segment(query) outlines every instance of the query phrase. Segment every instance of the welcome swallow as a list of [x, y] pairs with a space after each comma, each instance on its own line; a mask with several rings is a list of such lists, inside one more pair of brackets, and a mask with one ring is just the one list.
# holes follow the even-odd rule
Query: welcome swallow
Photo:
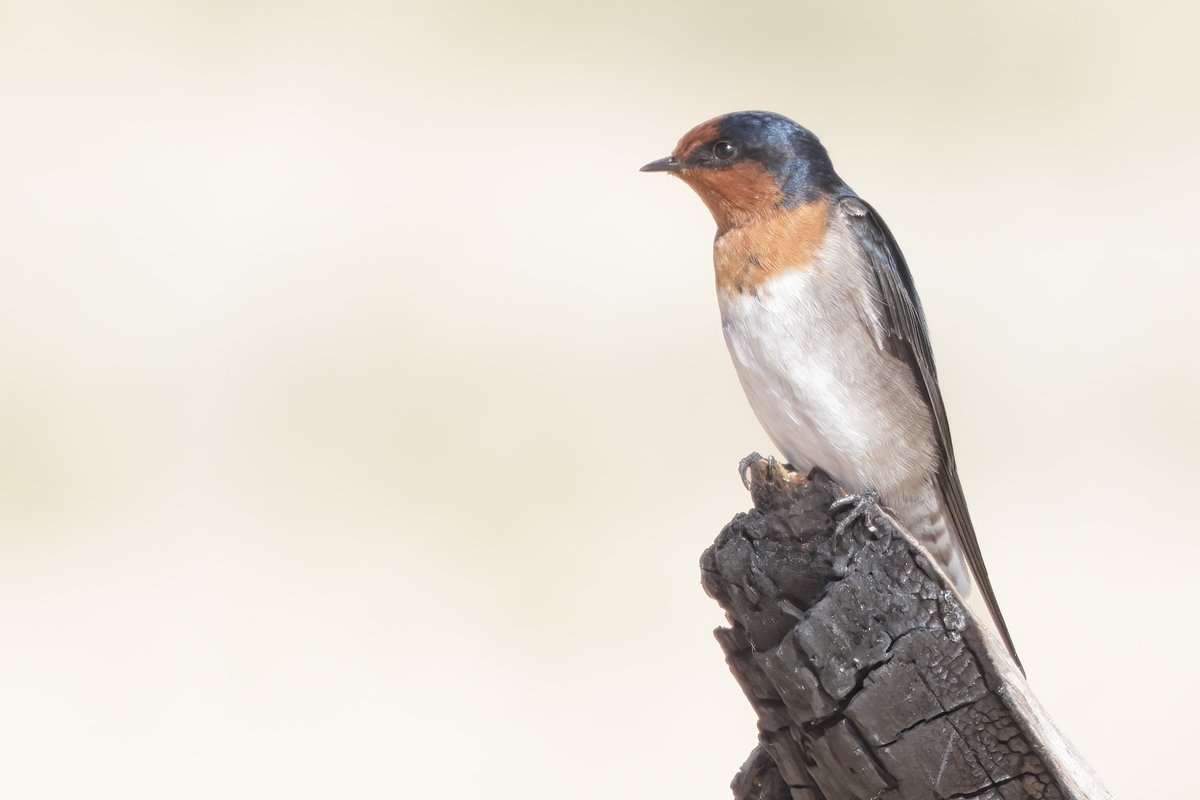
[[693, 188], [710, 210], [717, 226], [714, 259], [719, 304], [726, 342], [748, 400], [766, 432], [794, 468], [805, 472], [817, 465], [853, 494], [876, 495], [941, 562], [964, 595], [976, 584], [1011, 655], [1020, 664], [985, 568], [956, 470], [952, 444], [922, 309], [905, 259], [881, 216], [839, 178], [824, 147], [813, 133], [784, 116], [765, 112], [738, 112], [707, 121], [684, 135], [671, 155], [641, 167], [643, 171], [672, 173]]

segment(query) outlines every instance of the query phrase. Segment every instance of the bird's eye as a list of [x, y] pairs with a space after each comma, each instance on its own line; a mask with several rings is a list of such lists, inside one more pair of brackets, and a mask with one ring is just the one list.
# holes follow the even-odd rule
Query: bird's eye
[[737, 149], [733, 144], [728, 141], [722, 140], [715, 143], [713, 147], [713, 154], [716, 159], [724, 161], [731, 159], [736, 155]]

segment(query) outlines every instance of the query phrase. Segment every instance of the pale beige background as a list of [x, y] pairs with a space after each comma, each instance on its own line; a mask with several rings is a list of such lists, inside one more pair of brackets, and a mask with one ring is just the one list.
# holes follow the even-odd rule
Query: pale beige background
[[1120, 797], [1183, 796], [1192, 786], [1195, 632], [1197, 404], [1200, 17], [1191, 4], [859, 4], [695, 2], [684, 5], [295, 2], [3, 3], [0, 14], [0, 795], [55, 798], [374, 797], [717, 798], [754, 739], [753, 721], [709, 634], [722, 617], [698, 586], [697, 556], [746, 500], [733, 466], [746, 451], [771, 448], [746, 407], [721, 341], [710, 272], [711, 220], [684, 185], [635, 172], [693, 124], [723, 111], [763, 107], [790, 114], [822, 135], [846, 179], [882, 210], [908, 254], [925, 300], [968, 495], [1001, 600], [1039, 696]]

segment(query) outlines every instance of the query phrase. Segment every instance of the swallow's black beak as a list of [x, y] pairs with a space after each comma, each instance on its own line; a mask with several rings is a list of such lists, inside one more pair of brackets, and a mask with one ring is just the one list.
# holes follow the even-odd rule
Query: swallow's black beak
[[649, 163], [639, 169], [643, 172], [676, 172], [682, 169], [682, 164], [673, 156], [669, 156]]

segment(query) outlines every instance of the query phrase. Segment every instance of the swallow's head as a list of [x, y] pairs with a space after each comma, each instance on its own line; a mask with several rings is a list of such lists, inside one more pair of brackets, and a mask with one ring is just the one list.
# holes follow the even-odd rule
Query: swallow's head
[[712, 119], [694, 128], [682, 137], [672, 154], [642, 167], [645, 172], [667, 172], [678, 176], [694, 189], [712, 212], [720, 233], [783, 209], [815, 201], [844, 185], [834, 171], [826, 150], [814, 134], [788, 118], [775, 113], [752, 111], [732, 113]]

